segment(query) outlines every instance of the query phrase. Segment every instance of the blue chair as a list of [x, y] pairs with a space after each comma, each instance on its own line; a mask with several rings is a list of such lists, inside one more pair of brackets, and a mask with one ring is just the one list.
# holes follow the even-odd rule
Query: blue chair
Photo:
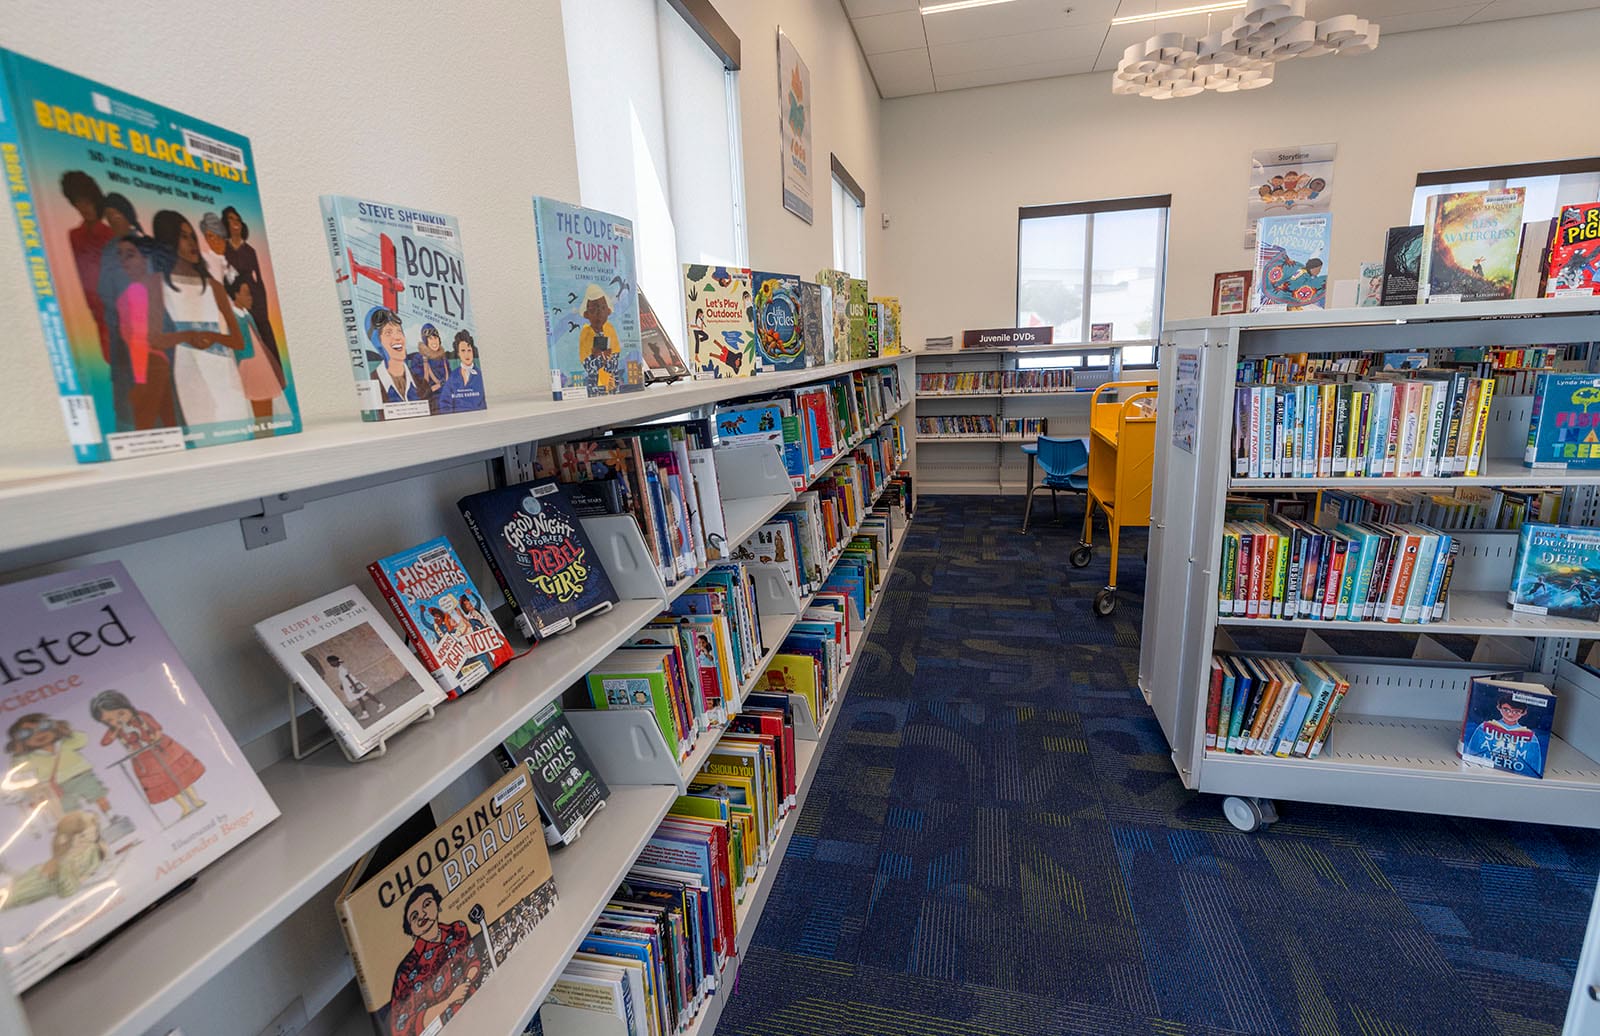
[[[1022, 531], [1027, 532], [1033, 496], [1039, 487], [1049, 489], [1052, 495], [1053, 514], [1059, 519], [1058, 491], [1065, 490], [1083, 493], [1087, 497], [1088, 480], [1087, 476], [1088, 450], [1087, 440], [1083, 438], [1060, 438], [1040, 435], [1034, 443], [1023, 444], [1022, 448], [1029, 461], [1028, 484]], [[1033, 471], [1035, 458], [1045, 474], [1040, 486], [1034, 484]]]

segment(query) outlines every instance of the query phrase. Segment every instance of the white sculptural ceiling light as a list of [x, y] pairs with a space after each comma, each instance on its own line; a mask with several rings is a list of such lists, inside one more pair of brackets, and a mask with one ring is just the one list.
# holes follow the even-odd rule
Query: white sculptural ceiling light
[[[1243, 8], [1230, 25], [1199, 38], [1175, 32], [1158, 32], [1147, 40], [1127, 47], [1114, 75], [1112, 93], [1163, 99], [1191, 96], [1207, 90], [1226, 92], [1262, 88], [1272, 83], [1278, 63], [1295, 58], [1370, 53], [1379, 45], [1379, 24], [1353, 15], [1341, 15], [1317, 21], [1305, 17], [1306, 0], [1249, 0], [1225, 6]], [[1178, 14], [1202, 13], [1194, 8], [1181, 8], [1120, 21], [1151, 21]], [[1214, 11], [1226, 5], [1208, 3], [1200, 9]]]

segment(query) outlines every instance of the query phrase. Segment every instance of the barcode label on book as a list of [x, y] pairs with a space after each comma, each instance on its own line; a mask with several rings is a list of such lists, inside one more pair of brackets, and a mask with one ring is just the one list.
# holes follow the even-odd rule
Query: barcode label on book
[[121, 587], [114, 578], [107, 576], [83, 583], [71, 585], [42, 593], [41, 598], [47, 609], [54, 611], [84, 603], [121, 592]]
[[216, 163], [240, 170], [244, 169], [244, 156], [242, 150], [236, 147], [184, 128], [182, 132], [184, 137], [186, 149], [192, 154], [197, 154]]
[[418, 235], [443, 240], [454, 240], [456, 235], [451, 227], [429, 223], [413, 221], [412, 226], [413, 232]]
[[70, 442], [74, 445], [93, 445], [102, 442], [102, 437], [92, 395], [74, 394], [60, 396], [60, 404], [64, 415]]

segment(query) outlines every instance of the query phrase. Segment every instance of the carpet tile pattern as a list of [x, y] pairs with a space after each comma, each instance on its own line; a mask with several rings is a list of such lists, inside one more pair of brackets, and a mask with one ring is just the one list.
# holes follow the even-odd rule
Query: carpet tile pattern
[[1084, 570], [1067, 565], [1078, 522], [1040, 522], [1021, 535], [1017, 498], [924, 497], [794, 838], [718, 1029], [719, 1036], [1053, 1036], [1078, 1033], [1219, 1034], [1551, 1036], [1559, 1031], [1600, 862], [1600, 838], [1590, 832], [1282, 802], [1280, 823], [1258, 834], [1240, 834], [1222, 818], [1219, 799], [1183, 789], [1155, 720], [1136, 689], [1144, 536], [1125, 533], [1120, 609], [1109, 619], [1094, 616], [1090, 597], [1106, 579], [1104, 551]]

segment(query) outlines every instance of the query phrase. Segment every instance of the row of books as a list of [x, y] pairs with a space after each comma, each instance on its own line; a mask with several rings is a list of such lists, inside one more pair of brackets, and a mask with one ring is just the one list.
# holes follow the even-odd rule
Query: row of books
[[1073, 388], [1073, 371], [1068, 367], [1030, 370], [939, 373], [924, 373], [918, 375], [918, 390], [920, 394], [951, 395], [982, 392], [1016, 393], [1057, 391]]
[[1476, 476], [1483, 461], [1495, 383], [1456, 372], [1422, 370], [1339, 384], [1328, 381], [1242, 386], [1235, 389], [1233, 469], [1237, 478], [1422, 477]]
[[1002, 382], [1002, 371], [981, 371], [977, 372], [918, 373], [918, 393], [955, 394], [971, 392], [991, 392], [1000, 390]]
[[1561, 488], [1500, 489], [1476, 486], [1459, 486], [1446, 493], [1383, 489], [1364, 492], [1329, 490], [1320, 494], [1317, 524], [1328, 528], [1336, 522], [1374, 522], [1386, 524], [1416, 523], [1444, 531], [1517, 530], [1525, 521], [1554, 522], [1559, 518], [1567, 491]]
[[[49, 117], [2, 120], [19, 151], [18, 174], [6, 180], [14, 205], [39, 217], [20, 228], [25, 263], [41, 285], [39, 312], [63, 397], [71, 400], [68, 431], [79, 461], [100, 461], [298, 432], [301, 424], [294, 379], [251, 145], [245, 136], [13, 52], [0, 50], [1, 107]], [[867, 281], [825, 268], [814, 279], [741, 267], [683, 264], [683, 351], [638, 287], [635, 226], [623, 217], [539, 196], [532, 211], [554, 399], [634, 392], [659, 379], [740, 377], [900, 353], [899, 300], [870, 296]], [[426, 417], [484, 410], [488, 405], [486, 367], [519, 362], [514, 349], [474, 319], [461, 225], [449, 214], [364, 196], [323, 195], [321, 216], [358, 409], [366, 421]], [[143, 280], [161, 270], [168, 289], [198, 294], [184, 321], [193, 340], [153, 352], [119, 315], [143, 304]], [[139, 155], [157, 169], [147, 180], [106, 172], [106, 151], [147, 140]], [[201, 190], [177, 197], [161, 181], [170, 171]], [[93, 139], [59, 131], [56, 121], [101, 127]], [[139, 255], [127, 260], [117, 249], [132, 242]], [[150, 125], [166, 126], [162, 140], [149, 137]]]
[[1322, 752], [1350, 683], [1334, 666], [1313, 659], [1285, 659], [1261, 656], [1217, 655], [1212, 657], [1206, 711], [1204, 749], [1218, 753], [1273, 756], [1280, 758], [1315, 758]]
[[922, 436], [943, 437], [984, 436], [1000, 435], [1006, 438], [1030, 439], [1046, 433], [1048, 418], [1001, 418], [991, 415], [951, 415], [951, 416], [917, 417], [917, 435]]
[[1218, 615], [1259, 619], [1386, 622], [1400, 624], [1427, 624], [1444, 619], [1450, 583], [1461, 542], [1448, 534], [1416, 524], [1393, 525], [1370, 522], [1340, 522], [1329, 529], [1282, 517], [1262, 522], [1224, 522], [1218, 585]]
[[[778, 446], [794, 488], [803, 490], [824, 468], [862, 443], [903, 401], [898, 369], [890, 366], [846, 374], [814, 384], [718, 406], [714, 420], [721, 443], [728, 446], [767, 443]], [[890, 434], [900, 435], [898, 426], [889, 426]]]

